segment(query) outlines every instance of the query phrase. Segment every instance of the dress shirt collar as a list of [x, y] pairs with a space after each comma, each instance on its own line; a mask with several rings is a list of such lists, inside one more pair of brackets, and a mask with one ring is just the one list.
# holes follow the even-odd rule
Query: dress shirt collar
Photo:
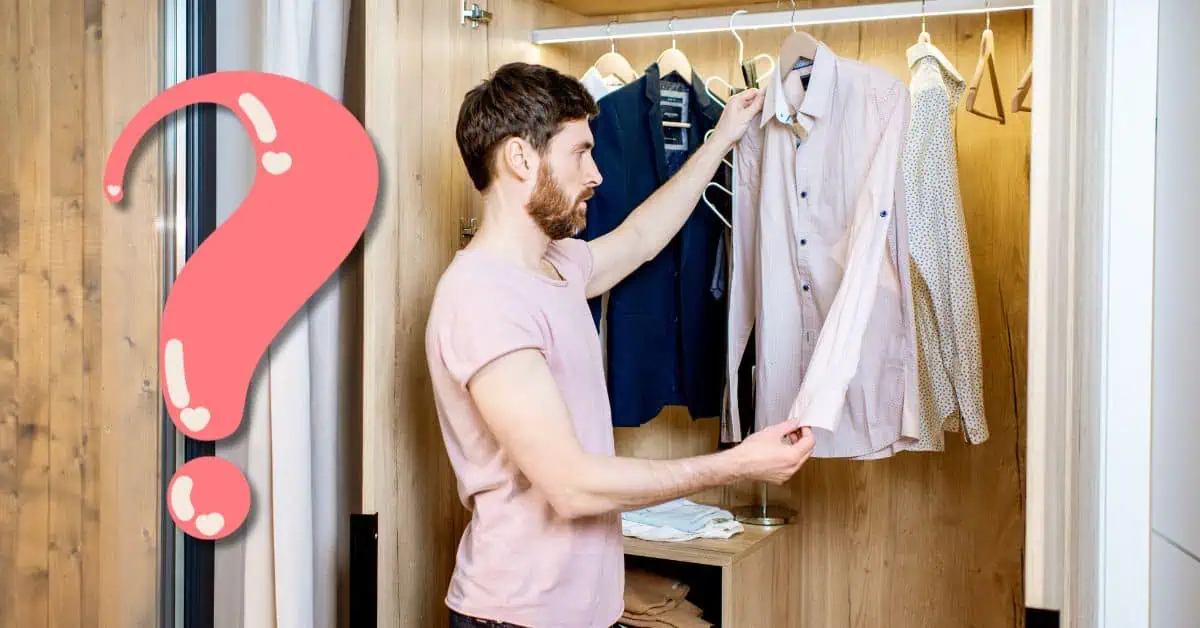
[[[798, 108], [795, 121], [809, 131], [814, 120], [828, 114], [830, 108], [834, 85], [834, 66], [836, 58], [830, 49], [822, 43], [818, 43], [812, 71], [804, 97]], [[760, 126], [765, 126], [771, 119], [788, 126], [793, 120], [793, 105], [789, 103], [783, 88], [782, 76], [791, 69], [779, 67], [777, 56], [775, 70], [764, 95], [766, 102], [772, 115], [762, 115]]]
[[908, 48], [906, 55], [910, 70], [922, 59], [928, 57], [933, 57], [942, 67], [946, 74], [956, 83], [965, 83], [965, 80], [955, 67], [936, 46], [929, 42], [919, 42]]

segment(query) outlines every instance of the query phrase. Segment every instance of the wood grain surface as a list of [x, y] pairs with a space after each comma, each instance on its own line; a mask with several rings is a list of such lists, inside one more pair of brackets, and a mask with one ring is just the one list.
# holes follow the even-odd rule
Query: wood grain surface
[[379, 513], [379, 626], [420, 628], [446, 624], [445, 596], [459, 539], [469, 516], [459, 499], [437, 420], [423, 342], [425, 325], [437, 280], [459, 246], [461, 219], [478, 215], [480, 201], [461, 162], [453, 131], [463, 95], [497, 66], [516, 60], [540, 62], [571, 72], [566, 53], [529, 45], [529, 31], [538, 24], [577, 19], [560, 9], [532, 0], [493, 0], [487, 7], [496, 14], [492, 24], [478, 29], [460, 25], [454, 12], [421, 0], [368, 0], [365, 7], [365, 124], [379, 151], [382, 169], [380, 201], [366, 235], [363, 263], [363, 510]]
[[158, 141], [146, 137], [127, 179], [127, 202], [118, 210], [101, 197], [101, 171], [111, 142], [132, 114], [159, 91], [159, 3], [149, 0], [7, 0], [0, 3], [0, 249], [0, 626], [43, 627], [150, 627], [156, 625], [159, 494], [159, 397], [156, 348], [161, 278], [157, 219], [161, 201]]

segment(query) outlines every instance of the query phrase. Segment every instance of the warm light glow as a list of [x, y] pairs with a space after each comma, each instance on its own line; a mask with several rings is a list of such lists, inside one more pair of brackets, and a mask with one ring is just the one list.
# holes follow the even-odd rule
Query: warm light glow
[[[634, 23], [613, 24], [609, 34], [609, 24], [595, 24], [590, 26], [537, 29], [532, 32], [531, 39], [537, 45], [630, 39], [724, 32], [729, 32], [728, 26], [717, 21], [728, 19], [724, 16], [695, 17]], [[775, 28], [781, 28], [921, 18], [921, 10], [908, 10], [901, 13], [890, 13], [896, 8], [883, 4], [820, 9], [800, 9], [794, 13], [787, 11], [772, 11], [768, 20], [762, 21], [762, 14], [758, 14], [759, 21], [754, 21], [755, 14], [744, 14], [736, 27], [738, 32]], [[931, 3], [924, 14], [928, 19], [946, 16], [997, 13], [1019, 10], [1028, 10], [1034, 7], [1033, 2], [1022, 2], [1017, 4], [1002, 4], [988, 8], [977, 6], [969, 8], [939, 10]], [[844, 17], [804, 18], [805, 14], [814, 15], [845, 15]], [[578, 32], [578, 35], [563, 35], [562, 32]]]

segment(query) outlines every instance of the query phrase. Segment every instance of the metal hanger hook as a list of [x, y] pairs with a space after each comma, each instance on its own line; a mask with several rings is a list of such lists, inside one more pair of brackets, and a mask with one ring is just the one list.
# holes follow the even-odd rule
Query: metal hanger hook
[[730, 17], [729, 24], [729, 28], [738, 43], [738, 63], [741, 64], [744, 60], [744, 44], [742, 39], [734, 27], [734, 21], [737, 15], [748, 13], [746, 9], [741, 9], [734, 12]]
[[985, 0], [985, 29], [990, 31], [990, 0]]
[[606, 30], [608, 37], [610, 40], [610, 52], [615, 53], [615, 40], [612, 34], [612, 26], [617, 20], [612, 20], [606, 25]]
[[790, 24], [793, 32], [798, 32], [795, 24], [795, 16], [797, 9], [798, 9], [796, 5], [795, 0], [790, 0], [792, 11], [790, 18]]
[[674, 22], [677, 18], [673, 16], [668, 21], [667, 29], [672, 35], [672, 39], [671, 48], [674, 49], [676, 48], [676, 39], [673, 27]]
[[921, 5], [922, 32], [923, 34], [927, 32], [926, 27], [926, 17], [927, 19], [926, 10], [926, 0], [922, 0]]

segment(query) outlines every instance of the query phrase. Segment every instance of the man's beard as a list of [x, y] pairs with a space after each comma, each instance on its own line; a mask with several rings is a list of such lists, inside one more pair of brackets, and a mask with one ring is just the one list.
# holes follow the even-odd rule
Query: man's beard
[[580, 208], [580, 204], [594, 196], [591, 188], [585, 188], [573, 201], [557, 183], [546, 161], [543, 161], [539, 169], [537, 181], [527, 206], [530, 216], [550, 240], [561, 240], [578, 234], [586, 226], [586, 206]]

